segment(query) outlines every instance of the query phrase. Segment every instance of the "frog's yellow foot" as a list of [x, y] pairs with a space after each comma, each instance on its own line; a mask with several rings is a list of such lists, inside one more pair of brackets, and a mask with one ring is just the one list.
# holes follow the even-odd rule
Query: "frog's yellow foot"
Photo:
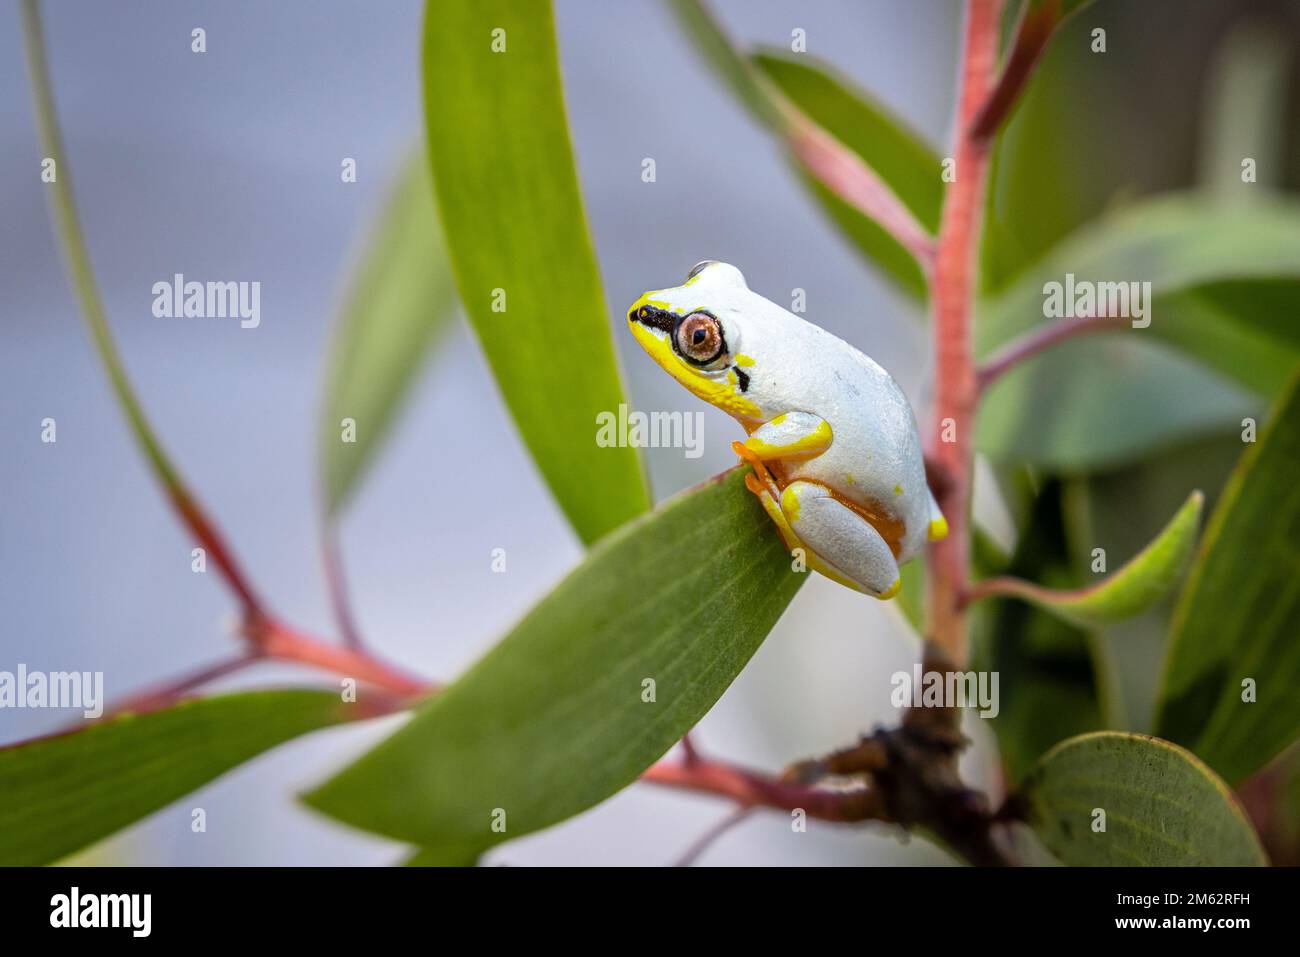
[[736, 441], [732, 443], [733, 450], [742, 460], [750, 465], [753, 471], [753, 476], [761, 483], [774, 499], [779, 497], [780, 489], [764, 462], [757, 453], [740, 442]]
[[754, 474], [750, 473], [745, 476], [745, 483], [750, 492], [758, 498], [764, 509], [777, 528], [779, 534], [788, 551], [792, 551], [797, 548], [802, 548], [803, 544], [791, 528], [772, 491]]

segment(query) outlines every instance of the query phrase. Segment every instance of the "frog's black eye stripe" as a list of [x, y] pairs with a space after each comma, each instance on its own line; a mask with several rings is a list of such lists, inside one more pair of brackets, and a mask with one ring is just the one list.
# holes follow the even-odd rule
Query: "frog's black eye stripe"
[[649, 305], [643, 305], [629, 313], [629, 321], [638, 322], [648, 327], [657, 329], [671, 336], [681, 320], [679, 316], [667, 310]]

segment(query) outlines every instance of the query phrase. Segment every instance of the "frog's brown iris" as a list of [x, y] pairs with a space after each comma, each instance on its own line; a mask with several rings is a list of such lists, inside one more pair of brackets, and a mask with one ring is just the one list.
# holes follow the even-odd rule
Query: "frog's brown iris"
[[695, 312], [683, 319], [676, 331], [676, 343], [679, 353], [695, 363], [703, 365], [716, 360], [722, 353], [724, 346], [723, 334], [718, 320], [707, 313]]

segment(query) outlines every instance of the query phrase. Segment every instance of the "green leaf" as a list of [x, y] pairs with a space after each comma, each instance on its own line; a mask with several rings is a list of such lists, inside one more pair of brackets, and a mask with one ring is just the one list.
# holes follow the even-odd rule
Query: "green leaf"
[[[544, 828], [585, 810], [625, 787], [666, 751], [710, 709], [755, 652], [802, 582], [762, 509], [744, 487], [742, 467], [675, 498], [606, 539], [497, 646], [449, 688], [420, 707], [410, 724], [306, 797], [307, 803], [345, 822], [455, 857]], [[505, 832], [492, 830], [497, 808], [505, 814]], [[654, 702], [642, 700], [652, 679]]]
[[[326, 515], [333, 515], [350, 495], [363, 472], [379, 451], [424, 359], [440, 335], [448, 328], [455, 304], [455, 293], [430, 185], [428, 160], [422, 151], [407, 161], [391, 190], [354, 273], [344, 305], [336, 321], [326, 380], [320, 447]], [[355, 420], [355, 442], [340, 441], [343, 419]]]
[[[793, 55], [766, 49], [754, 54], [752, 61], [797, 107], [872, 168], [928, 231], [937, 232], [944, 192], [938, 152], [890, 111], [837, 72], [835, 68], [806, 55]], [[834, 221], [869, 261], [878, 265], [905, 290], [924, 299], [927, 281], [911, 255], [874, 221], [805, 174], [803, 179]]]
[[1157, 537], [1124, 565], [1095, 585], [1075, 590], [1050, 589], [1019, 578], [999, 578], [997, 595], [1019, 597], [1060, 618], [1084, 628], [1097, 627], [1115, 623], [1140, 614], [1158, 601], [1175, 583], [1185, 568], [1195, 543], [1203, 501], [1200, 491], [1194, 491]]
[[482, 851], [474, 845], [466, 847], [444, 846], [437, 849], [421, 849], [417, 850], [400, 863], [406, 867], [476, 867]]
[[[1215, 204], [1184, 195], [1146, 201], [1080, 228], [1025, 273], [1005, 294], [980, 305], [976, 350], [981, 354], [1044, 322], [1044, 283], [1064, 282], [1068, 272], [1078, 281], [1149, 281], [1156, 301], [1147, 329], [1132, 329], [1124, 322], [1117, 323], [1119, 336], [1165, 335], [1168, 322], [1160, 313], [1158, 297], [1226, 280], [1300, 278], [1300, 205], [1278, 201], [1265, 206]], [[1260, 328], [1300, 340], [1300, 335], [1274, 317], [1259, 317]], [[1254, 315], [1242, 315], [1242, 322], [1255, 322]]]
[[214, 563], [246, 607], [257, 607], [257, 600], [238, 570], [235, 559], [158, 438], [135, 391], [112, 334], [79, 221], [72, 184], [71, 171], [58, 122], [43, 35], [40, 6], [35, 0], [28, 0], [21, 5], [24, 47], [43, 155], [52, 159], [59, 174], [49, 185], [49, 195], [56, 234], [74, 292], [115, 399], [135, 441], [153, 473], [163, 487], [180, 519], [213, 556]]
[[[1300, 643], [1296, 642], [1300, 603], [1300, 464], [1300, 368], [1274, 410], [1267, 427], [1242, 456], [1209, 523], [1174, 618], [1156, 726], [1159, 733], [1191, 748], [1229, 781], [1237, 782], [1268, 762], [1300, 735]], [[1243, 700], [1246, 678], [1257, 684], [1252, 700]]]
[[[1077, 507], [1078, 532], [1072, 539], [1075, 552], [1085, 564], [1092, 548], [1102, 546], [1114, 557], [1136, 554], [1159, 533], [1162, 522], [1182, 505], [1189, 487], [1205, 491], [1204, 514], [1213, 509], [1242, 450], [1239, 428], [1229, 433], [1217, 434], [1160, 453], [1120, 470], [1094, 474], [1069, 482], [1067, 499]], [[1156, 695], [1173, 612], [1179, 589], [1173, 589], [1146, 612], [1101, 629], [1093, 635], [1099, 661], [1106, 671], [1105, 685], [1114, 691], [1105, 699], [1108, 706], [1106, 728], [1149, 733], [1154, 729]]]
[[[650, 497], [638, 448], [601, 448], [595, 441], [598, 413], [616, 411], [625, 400], [596, 259], [584, 216], [565, 113], [550, 3], [515, 3], [504, 0], [441, 0], [427, 4], [424, 47], [425, 112], [435, 192], [462, 302], [520, 432], [545, 480], [583, 542], [592, 542], [649, 507]], [[497, 29], [497, 37], [505, 52], [492, 51]]]
[[[1253, 866], [1267, 863], [1259, 841], [1235, 797], [1222, 780], [1193, 755], [1174, 744], [1148, 736], [1114, 732], [1099, 732], [1069, 739], [1045, 754], [1020, 788], [1031, 828], [1064, 864], [1076, 866]], [[1105, 832], [1093, 831], [1096, 808], [1105, 811]]]
[[[1044, 284], [1073, 274], [1077, 280], [1151, 282], [1150, 327], [1137, 330], [1118, 320], [1115, 333], [1061, 345], [1029, 361], [994, 385], [982, 404], [977, 442], [984, 451], [1001, 460], [1025, 461], [1058, 471], [1077, 472], [1123, 463], [1149, 454], [1150, 450], [1229, 425], [1257, 411], [1255, 400], [1242, 390], [1181, 360], [1182, 351], [1212, 368], [1260, 389], [1253, 363], [1265, 357], [1264, 384], [1276, 384], [1277, 364], [1266, 356], [1300, 349], [1300, 338], [1280, 310], [1300, 276], [1300, 208], [1288, 204], [1229, 206], [1178, 196], [1144, 203], [1080, 229], [1022, 275], [1006, 293], [981, 305], [976, 331], [982, 355], [1043, 322]], [[1261, 308], [1249, 308], [1224, 295], [1224, 286], [1240, 293], [1246, 281], [1261, 284], [1248, 294]], [[1209, 305], [1193, 316], [1188, 305], [1190, 292]]]
[[0, 748], [0, 866], [25, 866], [52, 863], [148, 815], [272, 747], [302, 734], [364, 716], [356, 705], [344, 705], [334, 692], [286, 690], [234, 693], [187, 701], [165, 710], [115, 717], [81, 730]]
[[1034, 10], [1050, 6], [1058, 8], [1059, 13], [1055, 18], [1058, 23], [1092, 2], [1094, 0], [1029, 0], [1029, 9]]
[[844, 156], [860, 160], [901, 203], [900, 209], [916, 221], [911, 228], [918, 233], [936, 230], [943, 187], [939, 175], [939, 160], [932, 149], [886, 109], [830, 70], [802, 55], [794, 59], [768, 51], [749, 57], [735, 46], [708, 9], [698, 0], [672, 0], [671, 5], [688, 39], [752, 114], [790, 148], [792, 165], [834, 221], [861, 252], [906, 291], [921, 299], [926, 293], [926, 281], [912, 253], [885, 228], [816, 179], [797, 159], [795, 145], [804, 124], [823, 132]]
[[699, 0], [670, 0], [669, 5], [677, 17], [683, 33], [695, 46], [706, 63], [715, 70], [737, 98], [765, 125], [782, 135], [789, 129], [790, 113], [776, 95], [773, 87], [754, 67], [723, 31], [719, 23], [704, 3]]
[[1210, 283], [1160, 297], [1155, 303], [1165, 321], [1160, 326], [1161, 339], [1256, 393], [1270, 397], [1278, 394], [1289, 381], [1291, 370], [1300, 359], [1300, 326], [1293, 318], [1300, 313], [1300, 279], [1268, 279], [1234, 280]]

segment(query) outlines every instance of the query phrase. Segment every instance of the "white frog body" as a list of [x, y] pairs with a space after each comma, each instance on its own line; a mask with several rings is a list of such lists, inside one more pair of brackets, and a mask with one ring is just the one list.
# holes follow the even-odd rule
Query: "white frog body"
[[899, 586], [898, 566], [921, 553], [927, 541], [945, 536], [947, 526], [928, 488], [916, 420], [902, 391], [883, 368], [846, 342], [749, 290], [740, 272], [729, 264], [708, 262], [697, 265], [684, 285], [646, 293], [632, 305], [628, 318], [633, 333], [652, 358], [692, 392], [738, 419], [750, 438], [733, 446], [755, 469], [746, 481], [777, 525], [788, 548], [804, 548], [809, 566], [841, 583], [881, 598], [893, 597]]

